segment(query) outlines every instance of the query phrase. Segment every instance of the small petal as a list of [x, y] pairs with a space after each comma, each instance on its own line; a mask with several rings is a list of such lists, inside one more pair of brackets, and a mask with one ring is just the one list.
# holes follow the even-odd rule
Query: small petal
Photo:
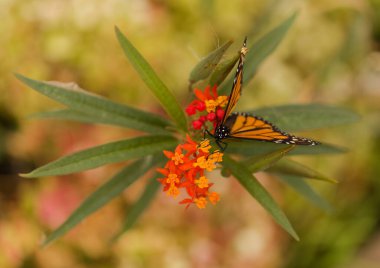
[[210, 112], [212, 113], [209, 113], [206, 117], [208, 121], [214, 121], [216, 117], [216, 116], [215, 112]]
[[162, 168], [158, 168], [155, 170], [165, 176], [168, 176], [169, 172], [167, 169]]
[[224, 110], [222, 109], [217, 109], [216, 114], [218, 119], [221, 120], [224, 116]]
[[208, 179], [204, 176], [200, 177], [197, 181], [196, 179], [195, 182], [199, 188], [207, 188], [209, 186]]
[[222, 162], [223, 153], [221, 153], [221, 152], [217, 150], [218, 151], [216, 151], [209, 156], [210, 161], [215, 162], [213, 163], [218, 162]]
[[177, 174], [169, 174], [167, 179], [166, 182], [172, 185], [173, 184], [179, 183], [179, 179]]
[[176, 151], [174, 155], [171, 159], [173, 162], [174, 160], [175, 165], [178, 165], [184, 163], [184, 159], [183, 161], [184, 155], [182, 154], [177, 152]]
[[196, 107], [192, 106], [194, 105], [190, 105], [185, 109], [185, 113], [186, 112], [188, 116], [194, 115], [196, 112]]
[[221, 107], [225, 107], [223, 106], [227, 105], [228, 100], [227, 96], [218, 96], [216, 100], [217, 105]]
[[171, 185], [167, 192], [168, 197], [169, 196], [173, 196], [171, 197], [176, 198], [179, 194], [180, 193], [178, 188], [176, 186], [172, 185]]
[[200, 116], [198, 120], [202, 122], [203, 123], [207, 120], [206, 116], [202, 115], [204, 116]]
[[211, 149], [210, 141], [207, 139], [203, 139], [205, 140], [201, 141], [198, 147], [201, 151], [207, 154], [209, 153], [209, 149]]
[[164, 150], [163, 152], [166, 157], [170, 159], [171, 158], [173, 157], [174, 153], [173, 152]]
[[205, 169], [207, 166], [207, 161], [205, 157], [206, 156], [202, 156], [197, 158], [197, 162], [192, 165], [195, 167], [199, 167], [203, 169]]
[[207, 98], [203, 92], [202, 91], [198, 89], [194, 89], [194, 93], [199, 100], [204, 101], [207, 99]]
[[202, 101], [198, 101], [195, 106], [195, 107], [198, 111], [202, 111], [205, 110], [206, 106], [204, 102]]
[[217, 104], [214, 100], [210, 99], [212, 100], [206, 100], [205, 102], [206, 106], [206, 110], [208, 113], [215, 112], [216, 106], [217, 108]]
[[193, 128], [196, 130], [201, 129], [202, 125], [203, 127], [203, 122], [202, 122], [199, 120], [194, 120], [192, 123]]
[[219, 203], [220, 198], [219, 194], [215, 192], [211, 192], [208, 196], [209, 199], [212, 204], [215, 205], [218, 201]]
[[205, 197], [201, 197], [194, 200], [194, 201], [197, 207], [201, 209], [204, 209], [206, 207], [207, 201]]

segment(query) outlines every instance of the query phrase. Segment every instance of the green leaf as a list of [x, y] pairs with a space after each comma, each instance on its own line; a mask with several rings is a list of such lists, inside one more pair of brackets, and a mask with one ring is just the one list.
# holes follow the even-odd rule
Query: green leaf
[[216, 85], [221, 85], [231, 71], [234, 66], [239, 59], [240, 55], [240, 51], [239, 53], [237, 53], [232, 57], [221, 62], [217, 65], [214, 71], [211, 75], [209, 82], [209, 85], [213, 86]]
[[121, 193], [125, 189], [133, 183], [149, 169], [150, 162], [145, 159], [137, 161], [124, 168], [89, 196], [70, 216], [67, 220], [46, 238], [43, 245], [45, 246], [68, 232], [84, 219], [99, 209]]
[[324, 143], [314, 146], [305, 146], [299, 145], [301, 146], [296, 146], [296, 148], [290, 152], [289, 151], [289, 155], [307, 155], [328, 154], [339, 154], [348, 152], [347, 148], [342, 147], [325, 143]]
[[120, 236], [131, 228], [137, 221], [141, 215], [150, 204], [153, 199], [155, 196], [161, 184], [156, 180], [161, 176], [159, 175], [154, 175], [148, 182], [146, 187], [144, 191], [137, 201], [134, 203], [129, 211], [121, 229], [119, 232], [112, 240], [113, 241], [117, 240]]
[[[29, 118], [34, 119], [58, 119], [62, 120], [75, 121], [83, 123], [94, 124], [100, 124], [116, 126], [123, 127], [127, 127], [124, 119], [120, 120], [116, 117], [104, 113], [100, 116], [98, 115], [88, 114], [78, 111], [70, 109], [62, 109], [60, 110], [54, 110], [32, 114]], [[156, 127], [148, 129], [155, 134], [170, 134], [169, 125], [171, 124], [167, 121], [168, 129], [161, 128], [157, 129]]]
[[327, 212], [331, 212], [331, 207], [329, 203], [322, 197], [316, 192], [310, 186], [307, 182], [302, 179], [296, 177], [290, 176], [278, 176], [278, 178], [288, 185], [294, 189], [308, 200], [313, 204], [318, 207]]
[[287, 158], [286, 159], [282, 159], [268, 169], [267, 171], [283, 175], [292, 175], [292, 176], [308, 178], [325, 181], [333, 183], [339, 183], [334, 179], [330, 178], [306, 166], [302, 164]]
[[[283, 144], [277, 144], [268, 142], [252, 140], [229, 140], [226, 152], [231, 153], [239, 154], [247, 156], [251, 156], [262, 155], [277, 151], [287, 147], [289, 145]], [[307, 146], [299, 145], [289, 152], [289, 155], [301, 155], [330, 154], [334, 154], [343, 153], [347, 151], [342, 148], [324, 143], [319, 145], [313, 146]]]
[[44, 176], [63, 175], [95, 168], [106, 164], [124, 161], [139, 158], [172, 148], [177, 144], [177, 140], [169, 136], [145, 136], [126, 140], [118, 141], [98, 146], [88, 149], [66, 156], [60, 158], [56, 160], [38, 168], [27, 174], [22, 174], [23, 177], [31, 178]]
[[261, 184], [257, 180], [246, 167], [246, 166], [235, 161], [226, 155], [224, 155], [223, 166], [230, 170], [235, 177], [250, 194], [268, 211], [277, 223], [295, 239], [299, 241], [299, 238], [286, 216], [271, 196]]
[[266, 170], [272, 166], [290, 151], [296, 147], [293, 145], [289, 145], [287, 146], [279, 149], [273, 152], [270, 152], [262, 155], [258, 155], [251, 157], [248, 159], [244, 161], [244, 165], [247, 166], [248, 170], [253, 173], [260, 171]]
[[115, 124], [126, 127], [148, 132], [153, 133], [158, 133], [163, 134], [168, 132], [167, 127], [171, 125], [168, 121], [158, 116], [124, 105], [112, 101], [94, 94], [85, 91], [76, 86], [69, 87], [68, 84], [55, 82], [43, 82], [30, 79], [19, 74], [16, 74], [16, 77], [25, 84], [42, 94], [76, 111], [84, 113], [94, 118], [98, 117], [100, 121], [109, 122], [109, 124]]
[[252, 114], [260, 116], [274, 124], [281, 129], [288, 131], [296, 131], [311, 130], [320, 128], [324, 128], [351, 123], [358, 121], [359, 117], [357, 114], [345, 108], [328, 106], [329, 105], [317, 104], [310, 104], [306, 105], [287, 105], [264, 108], [262, 108], [252, 111]]
[[228, 41], [220, 47], [213, 51], [205, 57], [201, 59], [193, 69], [190, 74], [189, 79], [190, 85], [196, 82], [204, 79], [208, 77], [212, 72], [215, 68], [226, 51], [230, 46], [233, 42], [232, 41]]
[[175, 98], [172, 92], [171, 92], [157, 75], [149, 64], [132, 44], [121, 32], [116, 26], [115, 31], [120, 44], [125, 54], [133, 66], [147, 86], [155, 96], [158, 100], [167, 113], [175, 122], [178, 127], [182, 130], [186, 132], [187, 130], [187, 120], [183, 111], [183, 110]]
[[[244, 76], [244, 80], [246, 84], [252, 79], [256, 72], [259, 66], [276, 48], [282, 40], [286, 34], [296, 18], [296, 13], [283, 22], [278, 26], [268, 33], [261, 38], [250, 47], [246, 57], [245, 63]], [[224, 95], [228, 94], [231, 86], [233, 82], [234, 77], [229, 77], [228, 82], [223, 84], [219, 91], [221, 95], [224, 94]]]
[[112, 118], [109, 120], [104, 120], [103, 118], [90, 115], [75, 110], [69, 109], [62, 109], [60, 110], [54, 110], [36, 113], [32, 114], [29, 118], [34, 119], [58, 119], [62, 120], [75, 121], [84, 123], [97, 124], [105, 124], [121, 126], [118, 121], [114, 122], [113, 123]]

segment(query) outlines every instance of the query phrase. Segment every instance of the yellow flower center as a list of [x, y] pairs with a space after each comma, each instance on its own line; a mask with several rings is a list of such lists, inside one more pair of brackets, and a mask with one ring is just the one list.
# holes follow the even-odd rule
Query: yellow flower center
[[216, 99], [217, 106], [223, 107], [227, 104], [228, 100], [227, 96], [218, 96], [217, 101]]
[[211, 112], [215, 112], [215, 110], [218, 105], [216, 101], [212, 100], [206, 100], [205, 103], [207, 112], [209, 113]]
[[174, 185], [172, 184], [168, 190], [167, 193], [168, 196], [173, 196], [171, 197], [176, 198], [179, 194], [180, 193], [178, 188]]
[[171, 174], [173, 173], [169, 174], [167, 180], [166, 178], [167, 183], [171, 183], [169, 184], [173, 185], [176, 183], [179, 183], [179, 180], [177, 174]]
[[214, 192], [213, 192], [209, 194], [208, 197], [211, 203], [214, 205], [220, 200], [220, 197], [218, 193]]
[[184, 156], [183, 154], [178, 154], [180, 153], [175, 152], [174, 156], [170, 159], [175, 162], [175, 165], [177, 165], [181, 163], [185, 163], [184, 162], [183, 160]]
[[203, 152], [205, 153], [209, 153], [209, 149], [211, 149], [210, 141], [208, 139], [204, 139], [206, 140], [201, 141], [198, 148]]
[[194, 200], [194, 201], [197, 207], [201, 209], [205, 208], [207, 203], [207, 201], [205, 197], [201, 197]]
[[207, 188], [209, 186], [208, 181], [208, 179], [204, 176], [200, 177], [197, 181], [196, 179], [195, 182], [199, 188]]
[[202, 156], [198, 158], [197, 157], [197, 162], [192, 164], [194, 165], [192, 166], [196, 167], [199, 166], [200, 168], [205, 169], [207, 166], [207, 161], [205, 157], [206, 156]]

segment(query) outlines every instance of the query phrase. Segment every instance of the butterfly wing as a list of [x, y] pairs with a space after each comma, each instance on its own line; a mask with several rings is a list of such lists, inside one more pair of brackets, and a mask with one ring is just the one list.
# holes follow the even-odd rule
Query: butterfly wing
[[276, 127], [270, 123], [259, 117], [243, 113], [233, 113], [226, 119], [225, 126], [229, 129], [229, 133], [228, 137], [231, 138], [245, 139], [266, 141], [276, 143], [286, 144], [305, 145], [316, 145], [320, 143], [306, 138], [297, 137], [286, 133], [280, 130]]
[[220, 125], [223, 125], [235, 106], [241, 95], [242, 86], [243, 82], [243, 68], [245, 56], [248, 51], [247, 47], [246, 49], [246, 44], [247, 38], [245, 38], [242, 48], [241, 48], [239, 61], [232, 87], [228, 102], [228, 103], [224, 112], [224, 116], [221, 122], [220, 121]]

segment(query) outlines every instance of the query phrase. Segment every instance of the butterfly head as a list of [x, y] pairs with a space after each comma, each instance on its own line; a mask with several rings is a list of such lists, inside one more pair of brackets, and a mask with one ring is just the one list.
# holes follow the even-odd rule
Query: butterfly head
[[215, 131], [214, 135], [215, 139], [220, 140], [227, 138], [230, 134], [230, 129], [228, 127], [224, 125], [222, 125], [218, 126], [215, 130]]

